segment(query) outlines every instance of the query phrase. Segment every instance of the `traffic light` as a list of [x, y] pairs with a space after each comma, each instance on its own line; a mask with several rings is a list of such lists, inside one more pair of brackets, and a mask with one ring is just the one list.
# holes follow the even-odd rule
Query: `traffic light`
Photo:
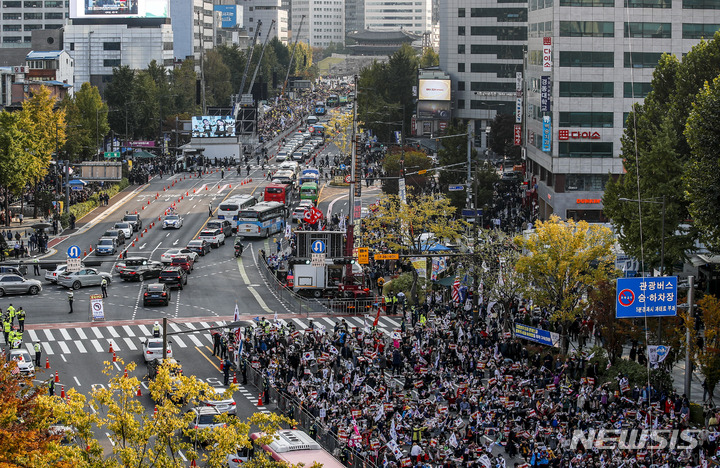
[[354, 264], [355, 262], [355, 260], [354, 259], [342, 258], [337, 258], [333, 260], [333, 263], [336, 265], [341, 265]]

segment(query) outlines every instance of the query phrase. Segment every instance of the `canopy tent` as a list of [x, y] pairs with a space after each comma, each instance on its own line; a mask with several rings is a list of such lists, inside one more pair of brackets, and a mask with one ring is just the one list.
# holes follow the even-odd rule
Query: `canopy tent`
[[439, 244], [435, 244], [430, 247], [427, 250], [431, 252], [450, 251], [451, 249], [443, 245]]
[[439, 285], [446, 287], [452, 287], [453, 284], [455, 279], [454, 277], [445, 277], [433, 282], [434, 284]]
[[156, 155], [143, 150], [141, 150], [133, 153], [133, 157], [137, 159], [149, 159], [156, 158]]

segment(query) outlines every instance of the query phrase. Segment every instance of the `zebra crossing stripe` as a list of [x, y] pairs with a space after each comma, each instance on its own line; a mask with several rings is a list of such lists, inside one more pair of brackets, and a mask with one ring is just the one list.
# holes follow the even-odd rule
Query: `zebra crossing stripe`
[[116, 341], [114, 339], [110, 339], [108, 340], [112, 347], [114, 352], [116, 352], [116, 353], [121, 351], [120, 347], [118, 346]]
[[134, 351], [138, 349], [134, 342], [133, 342], [131, 338], [125, 337], [124, 340], [128, 347], [129, 349]]
[[87, 337], [83, 329], [81, 328], [77, 328], [75, 329], [80, 339], [85, 340], [87, 339]]
[[144, 336], [148, 336], [152, 334], [151, 333], [144, 325], [138, 325], [138, 327]]
[[28, 332], [32, 342], [36, 342], [40, 341], [38, 338], [38, 336], [34, 330], [28, 330]]
[[[47, 342], [42, 342], [42, 345], [47, 355], [53, 355], [55, 354], [50, 346]], [[27, 345], [30, 346], [29, 342]]]
[[134, 337], [136, 336], [130, 327], [131, 326], [125, 325], [121, 327], [123, 328], [123, 329], [129, 337]]
[[93, 327], [90, 329], [92, 329], [94, 334], [97, 339], [104, 339], [104, 338], [98, 327]]
[[202, 347], [204, 346], [201, 341], [196, 338], [197, 337], [192, 334], [190, 334], [186, 337], [188, 338], [198, 347]]
[[401, 324], [394, 320], [388, 317], [384, 317], [384, 320], [388, 322], [392, 325], [398, 328], [400, 328]]
[[55, 341], [55, 339], [51, 331], [52, 330], [47, 329], [43, 330], [43, 331], [48, 341]]
[[63, 355], [64, 354], [70, 354], [70, 350], [69, 348], [64, 341], [59, 341], [58, 344], [60, 347]]
[[186, 348], [187, 346], [178, 335], [174, 335], [173, 337], [172, 335], [172, 340], [173, 344], [177, 344], [180, 348]]
[[95, 349], [97, 353], [103, 352], [103, 350], [98, 340], [92, 339], [91, 342]]
[[65, 328], [59, 330], [64, 340], [68, 341], [72, 341], [72, 339], [70, 335], [67, 330], [67, 329], [63, 329]]
[[183, 330], [176, 324], [171, 322], [170, 324], [169, 322], [169, 327], [175, 332], [180, 332]]
[[74, 343], [78, 349], [80, 353], [87, 353], [87, 350], [83, 344], [79, 341], [74, 341]]
[[106, 328], [110, 334], [113, 338], [119, 338], [120, 336], [117, 332], [114, 327], [110, 326], [106, 327]]

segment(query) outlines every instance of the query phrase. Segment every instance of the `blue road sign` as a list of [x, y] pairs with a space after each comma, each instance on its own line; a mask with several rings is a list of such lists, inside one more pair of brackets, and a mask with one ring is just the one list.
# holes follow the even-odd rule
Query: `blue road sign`
[[466, 217], [483, 216], [483, 210], [481, 209], [474, 210], [472, 209], [463, 209], [462, 211], [461, 209], [461, 216]]
[[325, 243], [321, 240], [316, 240], [312, 242], [311, 247], [312, 252], [317, 254], [324, 253], [326, 248]]
[[448, 188], [449, 191], [460, 191], [464, 190], [464, 186], [462, 185], [449, 185]]
[[616, 318], [629, 318], [677, 316], [677, 277], [667, 277], [625, 278], [617, 278]]
[[340, 164], [340, 170], [345, 170], [346, 168], [347, 167], [343, 164]]
[[73, 245], [68, 248], [67, 252], [67, 256], [70, 258], [78, 258], [80, 257], [82, 252], [80, 248], [76, 245]]

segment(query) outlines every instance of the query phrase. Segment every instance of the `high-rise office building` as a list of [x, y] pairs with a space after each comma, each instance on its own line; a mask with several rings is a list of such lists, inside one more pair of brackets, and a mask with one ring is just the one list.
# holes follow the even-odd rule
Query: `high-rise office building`
[[365, 28], [365, 13], [364, 8], [365, 0], [345, 0], [345, 26], [346, 34], [355, 31], [363, 31]]
[[34, 32], [46, 30], [57, 30], [58, 34], [51, 34], [46, 37], [59, 40], [46, 44], [43, 50], [56, 50], [60, 47], [61, 37], [59, 30], [68, 22], [69, 6], [69, 1], [65, 0], [3, 0], [1, 4], [0, 27], [0, 65], [7, 66], [16, 66], [22, 64], [26, 55], [32, 50], [38, 50], [37, 45], [32, 43], [32, 37]]
[[198, 68], [201, 60], [202, 51], [213, 49], [214, 11], [213, 2], [205, 0], [170, 0], [170, 11], [174, 42], [175, 59], [182, 60], [188, 57], [193, 57]]
[[254, 36], [258, 23], [262, 23], [258, 40], [263, 41], [267, 36], [272, 21], [276, 21], [270, 33], [272, 37], [276, 37], [282, 42], [286, 44], [289, 36], [288, 19], [288, 12], [282, 8], [282, 0], [250, 0], [243, 2], [244, 11], [243, 15], [244, 19], [244, 23], [250, 38]]
[[[292, 9], [291, 13], [293, 29], [292, 34], [294, 38], [298, 36], [300, 41], [308, 44], [312, 47], [326, 47], [331, 43], [344, 43], [345, 37], [345, 0], [292, 0]], [[300, 29], [302, 15], [305, 17]]]
[[487, 147], [487, 129], [497, 114], [514, 114], [516, 104], [516, 77], [523, 69], [523, 59], [527, 41], [527, 3], [523, 1], [491, 0], [472, 1], [466, 0], [446, 0], [440, 9], [440, 68], [451, 76], [453, 91], [453, 117], [474, 121], [474, 130], [483, 149]]
[[529, 26], [526, 107], [526, 133], [527, 170], [537, 191], [540, 218], [545, 219], [554, 213], [563, 218], [603, 221], [603, 192], [609, 178], [622, 174], [621, 143], [626, 117], [634, 104], [649, 94], [653, 71], [662, 53], [668, 52], [680, 57], [703, 37], [710, 38], [720, 26], [720, 0], [548, 0], [529, 0]]
[[431, 31], [432, 25], [432, 0], [364, 0], [364, 29], [385, 31], [402, 29], [417, 34], [422, 34]]

